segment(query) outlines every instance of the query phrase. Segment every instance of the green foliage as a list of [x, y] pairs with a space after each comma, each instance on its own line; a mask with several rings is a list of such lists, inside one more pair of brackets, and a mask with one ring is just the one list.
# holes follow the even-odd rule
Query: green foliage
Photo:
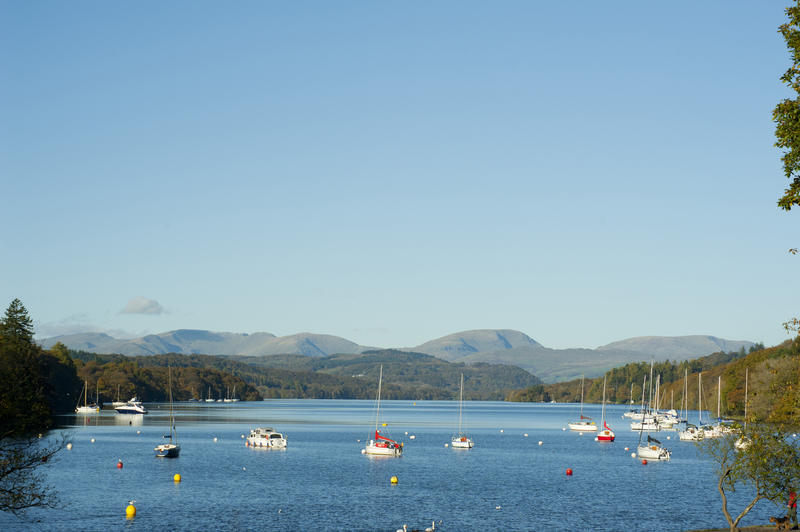
[[18, 436], [40, 432], [50, 426], [52, 415], [72, 408], [69, 396], [77, 381], [74, 364], [60, 347], [54, 354], [45, 352], [33, 342], [32, 322], [25, 308], [16, 298], [9, 306], [0, 324], [0, 409], [0, 438], [12, 435]]
[[[746, 430], [731, 433], [718, 438], [705, 439], [697, 444], [701, 452], [710, 457], [714, 461], [718, 490], [721, 497], [722, 511], [732, 531], [736, 529], [739, 522], [754, 506], [759, 500], [764, 499], [779, 503], [785, 498], [790, 490], [797, 487], [800, 480], [800, 447], [794, 437], [779, 424], [750, 424]], [[727, 494], [735, 492], [740, 487], [747, 487], [754, 496], [734, 519], [729, 512]]]
[[[775, 132], [777, 140], [775, 145], [783, 150], [782, 160], [784, 167], [784, 174], [790, 180], [790, 184], [778, 202], [778, 206], [788, 211], [794, 206], [800, 204], [800, 97], [785, 99], [779, 102], [773, 111], [773, 119], [777, 124]], [[800, 94], [800, 0], [793, 6], [786, 8], [786, 14], [789, 20], [778, 28], [784, 38], [791, 57], [791, 65], [780, 78], [794, 93]]]

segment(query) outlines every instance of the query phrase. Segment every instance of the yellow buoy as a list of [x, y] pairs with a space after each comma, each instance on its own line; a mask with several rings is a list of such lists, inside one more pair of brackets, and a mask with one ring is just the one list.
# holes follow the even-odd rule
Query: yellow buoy
[[177, 482], [181, 482], [181, 475], [178, 473], [176, 473], [173, 477], [174, 482], [179, 483]]
[[387, 426], [387, 423], [382, 423], [382, 426], [385, 427]]
[[398, 482], [398, 477], [396, 476], [392, 476], [390, 480], [391, 483], [393, 484], [397, 484]]
[[131, 518], [135, 517], [136, 513], [136, 508], [133, 504], [129, 504], [126, 508], [126, 518]]

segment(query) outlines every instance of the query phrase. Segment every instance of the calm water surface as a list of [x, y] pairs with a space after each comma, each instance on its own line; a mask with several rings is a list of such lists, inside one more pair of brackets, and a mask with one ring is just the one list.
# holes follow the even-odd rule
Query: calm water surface
[[[59, 492], [63, 508], [31, 512], [25, 522], [0, 514], [1, 529], [106, 530], [360, 530], [395, 531], [404, 524], [423, 530], [436, 520], [436, 530], [581, 530], [670, 531], [725, 526], [710, 462], [697, 454], [693, 443], [679, 442], [675, 431], [655, 434], [673, 452], [672, 461], [645, 465], [630, 456], [640, 437], [629, 430], [629, 420], [621, 419], [624, 407], [609, 407], [607, 417], [618, 438], [614, 443], [597, 443], [592, 435], [561, 430], [578, 414], [576, 405], [465, 402], [465, 425], [477, 444], [471, 451], [444, 448], [457, 424], [457, 401], [382, 401], [382, 419], [390, 436], [406, 444], [401, 458], [374, 458], [360, 453], [374, 426], [374, 406], [372, 401], [318, 400], [270, 400], [256, 403], [176, 403], [177, 426], [182, 450], [178, 459], [157, 459], [152, 451], [168, 427], [168, 406], [150, 404], [146, 416], [120, 416], [109, 410], [95, 416], [71, 416], [64, 419], [74, 444], [46, 469], [49, 481]], [[257, 426], [271, 426], [288, 436], [288, 450], [249, 449], [241, 437]], [[763, 523], [778, 511], [771, 503], [760, 502], [741, 525]], [[125, 507], [133, 499], [138, 513], [132, 521], [125, 518]], [[729, 505], [740, 510], [745, 493], [735, 493]], [[583, 411], [600, 419], [599, 405], [587, 405]], [[173, 474], [180, 473], [183, 482], [173, 483]], [[396, 486], [389, 482], [394, 474], [400, 479]]]

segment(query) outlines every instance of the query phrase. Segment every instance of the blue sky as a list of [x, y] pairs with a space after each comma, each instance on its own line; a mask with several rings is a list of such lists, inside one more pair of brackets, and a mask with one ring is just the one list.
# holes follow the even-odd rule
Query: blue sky
[[797, 213], [779, 211], [775, 203], [786, 185], [775, 144], [771, 108], [790, 93], [778, 82], [790, 59], [778, 31], [786, 2], [411, 2], [0, 2], [0, 7], [0, 205], [3, 215], [0, 305], [22, 298], [42, 336], [92, 330], [128, 336], [185, 328], [286, 335], [304, 331], [339, 335], [365, 345], [409, 347], [452, 332], [478, 328], [517, 328], [548, 347], [594, 347], [632, 336], [705, 334], [774, 344], [788, 338], [780, 323], [799, 314], [794, 285], [800, 261], [786, 252], [800, 244]]

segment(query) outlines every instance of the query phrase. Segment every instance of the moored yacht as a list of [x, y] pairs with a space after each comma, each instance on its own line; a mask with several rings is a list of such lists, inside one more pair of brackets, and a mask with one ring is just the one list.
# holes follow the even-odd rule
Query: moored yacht
[[246, 440], [246, 446], [258, 448], [286, 448], [288, 444], [286, 437], [282, 434], [269, 427], [261, 427], [251, 430]]

